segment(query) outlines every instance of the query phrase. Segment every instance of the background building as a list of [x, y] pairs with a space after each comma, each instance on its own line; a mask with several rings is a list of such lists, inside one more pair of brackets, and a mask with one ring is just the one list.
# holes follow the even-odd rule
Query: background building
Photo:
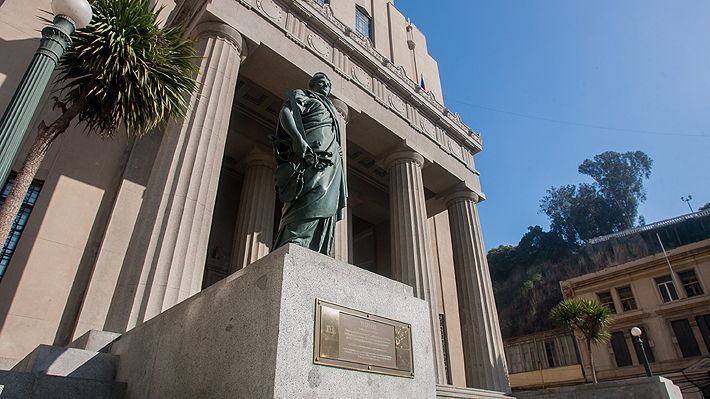
[[[593, 299], [608, 304], [614, 315], [615, 322], [611, 328], [611, 341], [604, 345], [593, 345], [592, 349], [597, 375], [600, 381], [622, 379], [646, 375], [643, 364], [630, 334], [631, 328], [638, 327], [643, 331], [642, 338], [652, 372], [670, 379], [681, 388], [685, 398], [710, 398], [710, 296], [708, 292], [710, 280], [710, 239], [667, 250], [667, 258], [663, 252], [650, 256], [564, 281], [560, 283], [565, 298], [582, 298]], [[591, 377], [585, 345], [579, 345], [588, 381]]]
[[[122, 333], [161, 313], [218, 280], [264, 256], [269, 251], [281, 206], [274, 194], [272, 176], [275, 166], [268, 141], [288, 88], [304, 87], [312, 74], [322, 70], [331, 77], [333, 101], [343, 121], [350, 195], [346, 219], [338, 224], [334, 257], [411, 285], [416, 296], [429, 302], [438, 383], [509, 392], [505, 360], [476, 206], [484, 197], [472, 156], [481, 150], [481, 138], [443, 105], [437, 63], [428, 55], [425, 37], [388, 1], [338, 0], [183, 0], [165, 3], [165, 23], [183, 26], [194, 39], [201, 58], [198, 93], [192, 97], [186, 120], [171, 123], [167, 130], [139, 140], [121, 137], [111, 142], [80, 134], [81, 127], [69, 131], [54, 143], [38, 173], [33, 208], [12, 253], [7, 252], [0, 287], [0, 366], [7, 370], [40, 344], [65, 345], [91, 329]], [[0, 6], [0, 53], [14, 55], [0, 59], [0, 108], [4, 110], [37, 45], [40, 9], [50, 9], [47, 0], [5, 0]], [[56, 118], [47, 95], [30, 126]], [[32, 126], [13, 167], [17, 171], [35, 135]], [[425, 79], [428, 91], [421, 89], [420, 79]]]

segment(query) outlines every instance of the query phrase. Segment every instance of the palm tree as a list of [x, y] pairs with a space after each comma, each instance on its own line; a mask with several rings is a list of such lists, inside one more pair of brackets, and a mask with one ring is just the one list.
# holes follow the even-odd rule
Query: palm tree
[[172, 27], [160, 27], [158, 16], [161, 10], [149, 5], [147, 0], [92, 0], [93, 20], [88, 26], [76, 31], [73, 37], [73, 45], [59, 62], [56, 81], [64, 98], [54, 97], [55, 107], [61, 109], [62, 115], [48, 127], [43, 121], [39, 124], [37, 136], [0, 211], [0, 244], [5, 242], [27, 191], [52, 142], [68, 128], [73, 120], [85, 123], [85, 131], [95, 133], [104, 138], [112, 137], [120, 126], [141, 136], [158, 127], [164, 126], [169, 118], [181, 119], [196, 84], [193, 74], [197, 73], [192, 42], [181, 37], [182, 30]]
[[600, 344], [608, 342], [610, 339], [609, 327], [613, 324], [613, 319], [608, 307], [594, 300], [586, 299], [568, 299], [559, 303], [550, 313], [550, 318], [559, 325], [567, 328], [571, 328], [583, 335], [586, 341], [592, 373], [594, 383], [597, 383], [597, 379], [594, 366], [591, 348], [592, 341]]

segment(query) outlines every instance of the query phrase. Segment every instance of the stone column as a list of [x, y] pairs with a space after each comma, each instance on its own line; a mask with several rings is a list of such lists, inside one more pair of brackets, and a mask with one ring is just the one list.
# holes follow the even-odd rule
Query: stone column
[[[349, 230], [350, 226], [349, 219], [349, 213], [347, 207], [344, 210], [344, 218], [337, 223], [335, 231], [334, 244], [332, 255], [335, 259], [344, 262], [349, 263], [353, 260], [350, 254], [349, 237], [350, 237]], [[343, 153], [344, 173], [346, 173], [346, 182], [347, 180], [347, 152], [346, 154], [347, 143], [346, 126], [349, 120], [349, 108], [347, 104], [339, 99], [331, 98], [332, 103], [340, 115], [341, 121], [341, 146]]]
[[449, 217], [454, 257], [454, 263], [463, 345], [467, 386], [470, 387], [511, 393], [504, 351], [492, 286], [480, 226], [476, 204], [478, 196], [470, 191], [460, 191], [449, 195], [446, 199]]
[[157, 315], [200, 290], [216, 192], [242, 51], [242, 39], [238, 32], [226, 24], [209, 21], [196, 27], [196, 51], [203, 56], [199, 64], [198, 89], [191, 97], [187, 114], [180, 126], [171, 120], [160, 146], [145, 193], [139, 216], [139, 225], [132, 236], [106, 323], [106, 331], [123, 332]]
[[236, 229], [230, 262], [229, 274], [241, 269], [268, 254], [273, 242], [274, 217], [276, 194], [273, 176], [276, 166], [273, 154], [256, 148], [245, 158], [245, 176], [241, 195]]
[[442, 339], [439, 318], [430, 235], [426, 212], [423, 181], [421, 169], [424, 162], [423, 157], [414, 151], [400, 151], [389, 156], [384, 160], [390, 175], [389, 197], [393, 278], [412, 287], [415, 297], [428, 301], [430, 308], [430, 320], [432, 335], [433, 360], [438, 384], [446, 384]]

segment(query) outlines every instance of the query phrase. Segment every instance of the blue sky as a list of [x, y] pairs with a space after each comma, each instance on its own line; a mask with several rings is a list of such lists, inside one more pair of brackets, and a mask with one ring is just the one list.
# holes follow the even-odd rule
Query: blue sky
[[483, 151], [474, 157], [487, 200], [478, 205], [486, 248], [517, 244], [529, 225], [539, 225], [548, 231], [548, 218], [538, 213], [539, 201], [550, 187], [592, 181], [576, 171], [583, 160], [605, 151], [643, 151], [654, 160], [651, 177], [644, 182], [648, 198], [638, 211], [651, 223], [691, 212], [681, 197], [691, 195], [693, 210], [710, 201], [710, 1], [544, 1], [496, 1], [452, 0], [445, 2], [418, 0], [395, 0], [395, 6], [425, 34], [429, 51], [439, 64], [445, 105], [483, 137]]

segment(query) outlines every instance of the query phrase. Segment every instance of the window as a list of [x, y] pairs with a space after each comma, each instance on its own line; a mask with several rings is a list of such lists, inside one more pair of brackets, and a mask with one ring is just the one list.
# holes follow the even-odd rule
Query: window
[[[649, 344], [649, 339], [647, 335], [644, 327], [639, 327], [642, 332], [640, 337], [642, 341], [647, 360], [651, 363], [655, 362], [655, 357]], [[642, 355], [640, 349], [636, 344], [636, 340], [632, 335], [632, 340], [639, 364], [643, 364]]]
[[[4, 246], [0, 252], [0, 281], [8, 265], [29, 217], [41, 189], [43, 183], [37, 180], [33, 180], [20, 208], [19, 212], [13, 224]], [[11, 188], [15, 181], [16, 173], [12, 172], [8, 178], [0, 194], [0, 207], [4, 203]]]
[[671, 324], [682, 353], [684, 358], [692, 357], [701, 355], [699, 347], [691, 328], [689, 321], [686, 319], [681, 319], [683, 320], [672, 321]]
[[679, 277], [687, 295], [687, 297], [691, 297], [703, 294], [703, 291], [699, 283], [699, 281], [693, 269], [686, 272], [679, 273]]
[[703, 315], [697, 316], [695, 318], [704, 340], [707, 349], [710, 351], [710, 314]]
[[365, 10], [360, 8], [361, 7], [356, 7], [356, 33], [364, 38], [370, 39], [370, 41], [373, 41], [372, 34], [371, 23], [371, 19]]
[[621, 302], [623, 311], [628, 311], [638, 309], [631, 289], [628, 285], [627, 287], [617, 289], [618, 294]]
[[554, 340], [546, 340], [544, 343], [546, 359], [547, 359], [548, 366], [551, 368], [557, 367], [559, 365], [556, 365], [555, 360], [557, 357], [557, 353]]
[[597, 294], [600, 302], [601, 304], [606, 305], [612, 314], [616, 314], [615, 304], [614, 303], [613, 298], [610, 292], [608, 290], [607, 292], [599, 293]]
[[625, 337], [623, 332], [615, 332], [611, 334], [611, 341], [612, 347], [616, 361], [618, 367], [623, 367], [632, 365], [632, 360]]
[[670, 275], [657, 278], [655, 280], [664, 303], [670, 302], [679, 299], [678, 295]]
[[439, 313], [440, 331], [441, 335], [443, 352], [445, 373], [447, 381], [447, 384], [451, 385], [451, 380], [449, 368], [449, 357], [448, 348], [446, 340], [446, 331], [444, 315]]

